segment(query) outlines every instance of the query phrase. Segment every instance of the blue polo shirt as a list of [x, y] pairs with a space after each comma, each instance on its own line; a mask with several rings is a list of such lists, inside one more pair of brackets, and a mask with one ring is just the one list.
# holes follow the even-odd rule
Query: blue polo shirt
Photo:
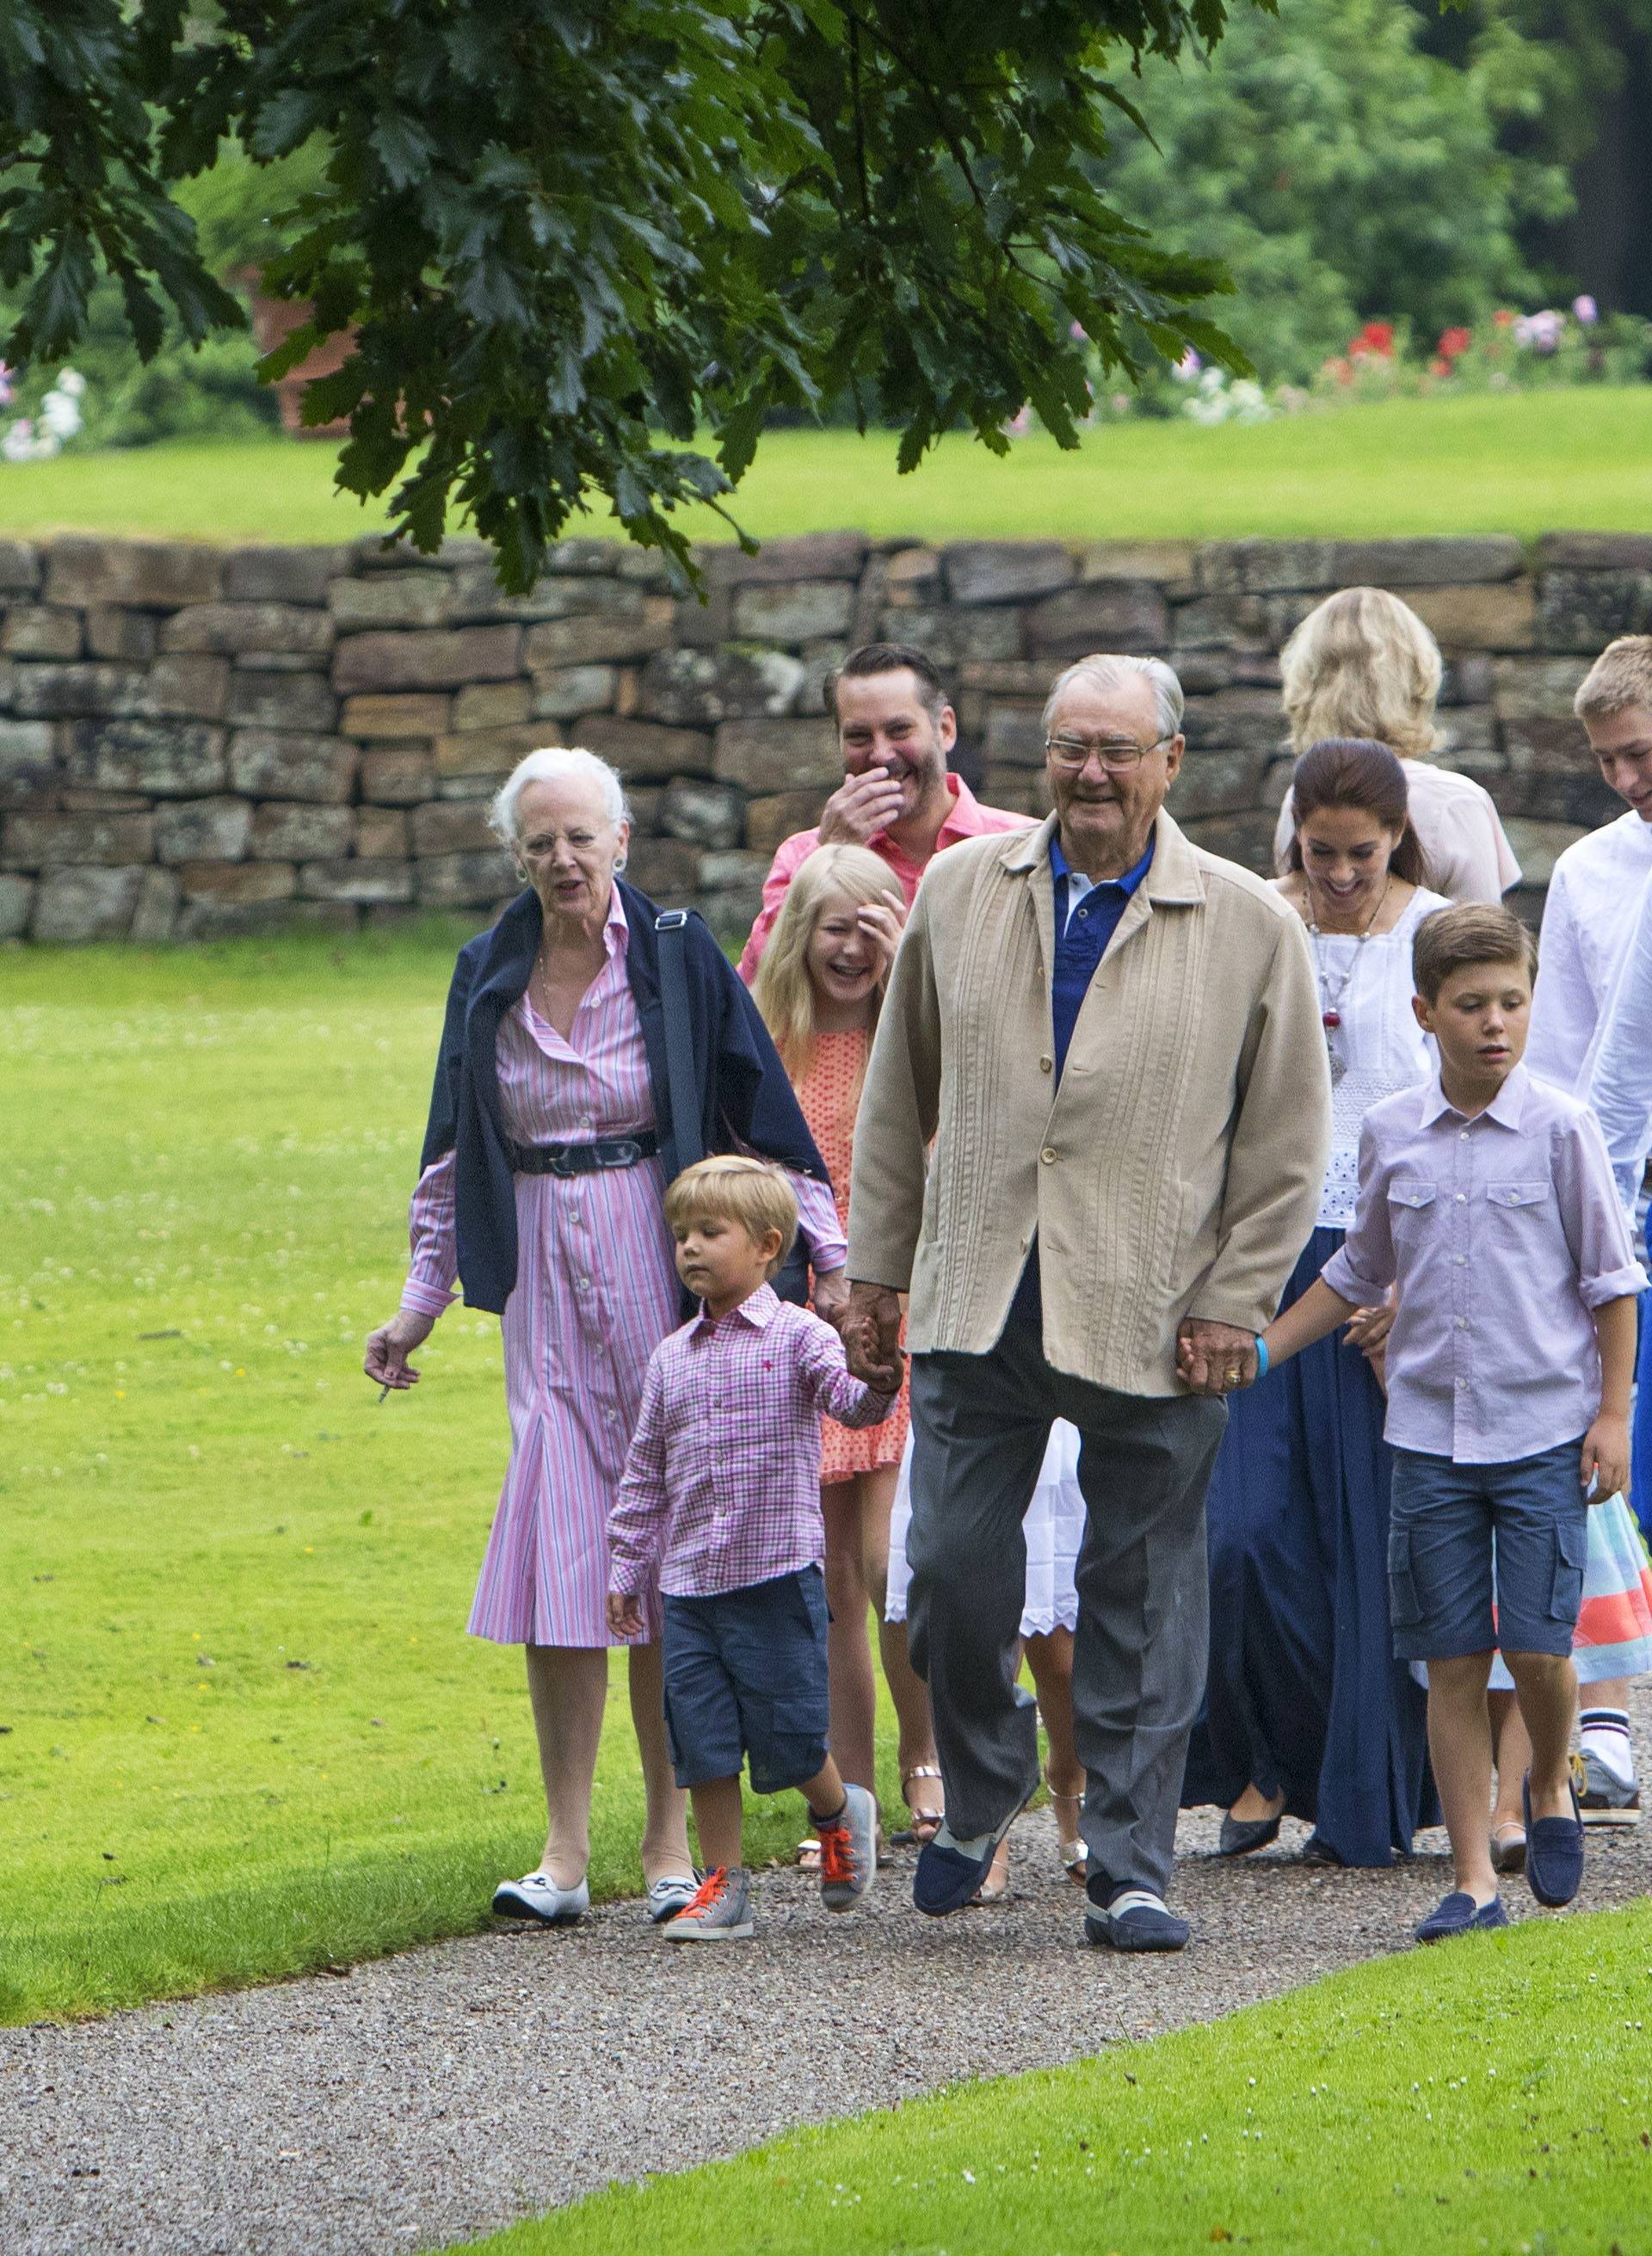
[[1058, 1088], [1076, 1022], [1085, 995], [1129, 902], [1148, 872], [1154, 851], [1151, 838], [1143, 857], [1120, 878], [1091, 885], [1071, 871], [1062, 851], [1058, 831], [1052, 834], [1049, 848], [1055, 899], [1055, 948], [1052, 979], [1052, 1013], [1055, 1084]]
[[[1049, 857], [1054, 884], [1055, 943], [1051, 996], [1055, 1086], [1058, 1089], [1077, 1020], [1085, 995], [1131, 899], [1148, 873], [1154, 852], [1152, 839], [1141, 858], [1120, 878], [1091, 885], [1067, 864], [1055, 831], [1050, 836]], [[1042, 1327], [1038, 1245], [1034, 1237], [1009, 1314], [1009, 1320]]]

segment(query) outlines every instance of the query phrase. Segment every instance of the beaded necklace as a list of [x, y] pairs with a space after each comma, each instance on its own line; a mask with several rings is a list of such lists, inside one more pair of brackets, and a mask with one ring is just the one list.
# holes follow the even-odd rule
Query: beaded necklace
[[[1340, 1006], [1347, 994], [1358, 967], [1363, 945], [1368, 940], [1387, 899], [1392, 883], [1392, 870], [1386, 875], [1384, 887], [1364, 927], [1352, 935], [1356, 943], [1345, 972], [1332, 991], [1320, 949], [1321, 929], [1311, 913], [1307, 920], [1312, 942], [1322, 1004], [1322, 1019], [1332, 1083], [1339, 1082], [1347, 1067], [1332, 1037], [1344, 1023]], [[1304, 871], [1303, 882], [1310, 908], [1313, 901], [1312, 888]]]

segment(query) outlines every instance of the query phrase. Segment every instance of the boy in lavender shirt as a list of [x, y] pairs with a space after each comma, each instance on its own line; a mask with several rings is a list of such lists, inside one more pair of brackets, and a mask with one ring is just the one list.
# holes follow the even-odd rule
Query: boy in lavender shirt
[[849, 1376], [838, 1335], [812, 1313], [780, 1301], [768, 1281], [784, 1262], [798, 1228], [796, 1198], [780, 1169], [748, 1157], [719, 1155], [684, 1170], [664, 1202], [680, 1275], [702, 1310], [653, 1351], [625, 1475], [610, 1516], [610, 1623], [618, 1636], [642, 1634], [640, 1594], [658, 1569], [662, 1593], [666, 1722], [678, 1785], [689, 1789], [707, 1875], [693, 1900], [662, 1928], [667, 1942], [740, 1940], [753, 1933], [742, 1851], [741, 1764], [748, 1757], [755, 1792], [801, 1788], [820, 1835], [822, 1900], [834, 1912], [851, 1910], [874, 1879], [878, 1808], [868, 1790], [844, 1781], [828, 1750], [827, 1617], [820, 1490], [821, 1414], [858, 1428], [886, 1418], [900, 1385], [898, 1367], [878, 1391]]
[[1318, 1281], [1261, 1336], [1266, 1371], [1399, 1287], [1387, 1360], [1387, 1438], [1395, 1449], [1389, 1540], [1390, 1597], [1395, 1657], [1429, 1662], [1429, 1745], [1453, 1851], [1455, 1887], [1415, 1932], [1420, 1942], [1505, 1925], [1487, 1837], [1492, 1751], [1486, 1695], [1493, 1648], [1503, 1651], [1534, 1751], [1524, 1788], [1528, 1879], [1540, 1903], [1566, 1904], [1581, 1885], [1584, 1837], [1567, 1759], [1578, 1685], [1570, 1654], [1582, 1595], [1588, 1500], [1611, 1497], [1627, 1480], [1636, 1295], [1645, 1284], [1618, 1202], [1600, 1132], [1587, 1107], [1522, 1067], [1531, 1000], [1531, 936], [1502, 908], [1468, 904], [1437, 912], [1420, 925], [1414, 944], [1415, 1012], [1439, 1048], [1438, 1075], [1373, 1106], [1364, 1117], [1356, 1222]]

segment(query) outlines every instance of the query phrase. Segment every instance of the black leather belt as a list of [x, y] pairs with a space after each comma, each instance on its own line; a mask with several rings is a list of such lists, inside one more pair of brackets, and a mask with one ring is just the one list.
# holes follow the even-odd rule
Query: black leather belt
[[660, 1138], [652, 1130], [629, 1138], [595, 1141], [582, 1144], [553, 1143], [541, 1146], [509, 1145], [507, 1150], [514, 1173], [568, 1176], [633, 1167], [658, 1155]]

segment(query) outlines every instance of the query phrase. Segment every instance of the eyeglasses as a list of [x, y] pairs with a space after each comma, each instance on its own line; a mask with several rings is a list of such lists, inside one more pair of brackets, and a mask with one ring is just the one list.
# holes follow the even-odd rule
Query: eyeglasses
[[1129, 741], [1091, 741], [1063, 734], [1046, 738], [1045, 750], [1049, 758], [1060, 767], [1081, 771], [1092, 756], [1107, 772], [1129, 773], [1137, 769], [1148, 754], [1174, 740], [1174, 732], [1143, 746]]

